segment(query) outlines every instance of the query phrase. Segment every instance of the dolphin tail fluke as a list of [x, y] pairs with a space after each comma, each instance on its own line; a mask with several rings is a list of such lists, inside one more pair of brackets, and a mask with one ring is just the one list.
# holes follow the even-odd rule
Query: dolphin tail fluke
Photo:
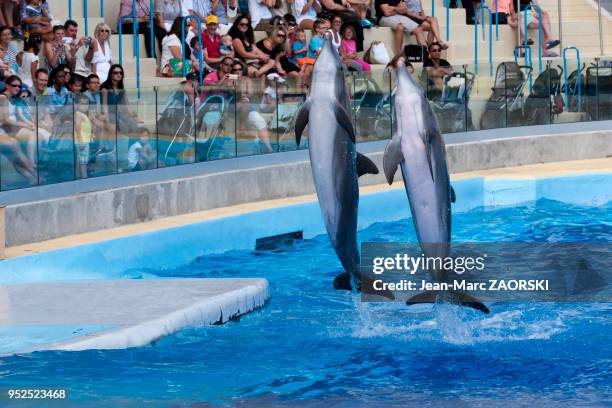
[[343, 272], [335, 277], [333, 284], [334, 289], [337, 290], [344, 290], [351, 291], [352, 289], [351, 283], [350, 280], [350, 274], [347, 272]]
[[379, 171], [375, 163], [366, 156], [360, 153], [357, 153], [357, 170], [358, 178], [364, 174], [378, 174]]
[[309, 115], [310, 108], [312, 103], [309, 98], [302, 106], [298, 112], [296, 118], [295, 125], [295, 129], [296, 143], [299, 147], [300, 143], [302, 134], [304, 130], [308, 123]]
[[475, 309], [487, 314], [489, 313], [489, 309], [481, 302], [469, 295], [458, 291], [450, 291], [445, 294], [442, 294], [437, 291], [426, 291], [410, 298], [405, 302], [408, 306], [420, 303], [436, 303], [440, 299], [446, 300], [450, 303], [456, 304], [458, 305]]
[[387, 180], [390, 185], [393, 183], [394, 176], [396, 172], [398, 166], [403, 159], [403, 155], [401, 151], [400, 140], [393, 138], [386, 146], [383, 158], [383, 167], [385, 175]]

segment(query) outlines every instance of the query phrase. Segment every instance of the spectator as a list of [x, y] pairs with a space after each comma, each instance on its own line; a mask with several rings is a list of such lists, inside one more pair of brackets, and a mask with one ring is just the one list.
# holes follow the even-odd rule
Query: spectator
[[255, 76], [259, 68], [263, 65], [267, 64], [270, 60], [269, 56], [262, 52], [256, 47], [254, 47], [254, 36], [249, 17], [241, 14], [234, 22], [228, 33], [232, 38], [232, 44], [236, 54], [237, 58], [248, 63], [247, 68], [247, 72], [249, 77]]
[[176, 19], [182, 15], [181, 4], [180, 0], [155, 0], [154, 7], [154, 12], [157, 25], [164, 28], [167, 32], [170, 31], [172, 26]]
[[276, 73], [283, 77], [288, 76], [299, 78], [300, 76], [300, 69], [297, 65], [290, 61], [286, 54], [286, 49], [285, 45], [287, 34], [285, 30], [280, 26], [277, 26], [266, 38], [259, 41], [256, 46], [260, 51], [266, 54], [270, 57], [270, 61], [259, 69], [256, 73], [256, 76], [260, 76], [266, 73]]
[[248, 5], [249, 14], [251, 19], [250, 23], [253, 30], [262, 31], [269, 31], [272, 27], [270, 20], [271, 20], [273, 16], [271, 12], [271, 8], [275, 6], [276, 0], [248, 0]]
[[442, 46], [438, 43], [434, 42], [429, 45], [429, 56], [423, 65], [424, 71], [422, 72], [426, 73], [427, 81], [427, 94], [429, 98], [434, 98], [440, 95], [444, 84], [443, 80], [445, 76], [450, 75], [453, 71], [451, 64], [446, 60], [441, 58]]
[[10, 161], [17, 172], [27, 179], [30, 184], [37, 182], [37, 174], [34, 165], [22, 152], [17, 141], [10, 137], [3, 128], [3, 126], [0, 122], [0, 153], [5, 156]]
[[371, 0], [348, 0], [349, 4], [350, 4], [352, 9], [357, 13], [361, 20], [360, 23], [362, 27], [366, 28], [370, 28], [374, 26], [374, 24], [368, 20], [368, 12], [371, 6]]
[[93, 140], [93, 126], [89, 116], [89, 105], [87, 96], [83, 95], [79, 95], [75, 98], [74, 105], [74, 134], [77, 177], [80, 178], [85, 178], [89, 175], [87, 169], [90, 159], [90, 145]]
[[[160, 73], [167, 76], [174, 75], [174, 73], [171, 67], [171, 60], [176, 59], [182, 59], [183, 55], [183, 48], [184, 44], [181, 43], [182, 25], [183, 17], [177, 17], [174, 22], [167, 36], [162, 40], [162, 52], [160, 60]], [[185, 51], [185, 57], [190, 59], [190, 52], [188, 46]]]
[[396, 55], [402, 53], [403, 38], [406, 31], [415, 36], [417, 43], [423, 46], [427, 46], [422, 27], [410, 18], [408, 9], [406, 3], [402, 0], [375, 0], [376, 15], [381, 26], [391, 27], [394, 33], [395, 51]]
[[[462, 5], [465, 10], [466, 16], [466, 24], [471, 25], [475, 25], [475, 8], [480, 2], [480, 0], [461, 0]], [[450, 0], [450, 8], [456, 8], [459, 0]]]
[[371, 66], [366, 62], [362, 59], [357, 57], [355, 41], [354, 40], [355, 33], [353, 27], [348, 25], [343, 28], [342, 33], [342, 38], [340, 50], [340, 53], [343, 58], [348, 66], [359, 72], [371, 72]]
[[[15, 120], [19, 122], [29, 124], [30, 128], [35, 129], [36, 126], [33, 120], [31, 111], [32, 109], [31, 92], [23, 86], [17, 97], [11, 99], [15, 107]], [[37, 132], [38, 144], [44, 146], [48, 144], [51, 135], [49, 131], [38, 126]]]
[[26, 4], [21, 13], [21, 23], [24, 25], [28, 38], [37, 37], [48, 43], [53, 40], [53, 36], [51, 24], [52, 18], [48, 10], [48, 3], [41, 4], [41, 0], [26, 0]]
[[408, 11], [407, 16], [412, 20], [417, 23], [422, 30], [428, 32], [428, 42], [431, 43], [435, 41], [441, 45], [443, 50], [448, 48], [448, 45], [444, 42], [440, 33], [438, 19], [435, 17], [425, 15], [422, 5], [422, 0], [404, 0], [407, 6]]
[[[110, 28], [106, 23], [99, 23], [94, 30], [94, 37], [89, 47], [93, 46], [93, 52], [91, 60], [91, 72], [96, 73], [102, 82], [107, 80], [110, 67], [112, 63], [112, 51], [109, 44]], [[84, 61], [88, 61], [86, 57]]]
[[147, 129], [143, 129], [141, 137], [131, 144], [128, 150], [127, 161], [128, 159], [128, 171], [137, 171], [155, 168], [156, 160], [157, 158], [156, 153], [149, 141], [150, 137]]
[[49, 80], [51, 84], [47, 91], [47, 94], [50, 98], [51, 105], [50, 110], [52, 113], [61, 107], [68, 105], [70, 100], [70, 94], [65, 85], [67, 84], [66, 76], [65, 65], [60, 65], [52, 70], [49, 76]]
[[72, 20], [67, 20], [64, 24], [65, 35], [63, 41], [70, 49], [72, 57], [70, 63], [70, 67], [74, 70], [74, 74], [80, 76], [84, 83], [86, 78], [91, 72], [91, 65], [87, 61], [93, 59], [93, 47], [90, 46], [92, 40], [91, 38], [83, 37], [79, 40], [77, 40], [78, 32], [78, 24]]
[[322, 10], [318, 15], [319, 18], [325, 19], [331, 22], [334, 16], [338, 16], [342, 19], [343, 23], [353, 26], [357, 37], [355, 39], [358, 53], [359, 52], [363, 51], [364, 38], [363, 29], [359, 15], [353, 10], [351, 4], [346, 0], [319, 0], [322, 8]]
[[33, 96], [46, 96], [48, 93], [47, 84], [48, 86], [48, 78], [49, 76], [47, 70], [43, 68], [39, 68], [35, 74], [35, 79], [33, 89], [33, 93], [32, 91]]
[[312, 29], [315, 21], [317, 17], [317, 13], [321, 13], [321, 6], [318, 0], [290, 0], [292, 7], [292, 12], [296, 19], [296, 21], [300, 28], [305, 29]]
[[[518, 27], [517, 22], [517, 15], [513, 5], [513, 0], [498, 0], [496, 3], [494, 0], [492, 7], [493, 17], [493, 21], [497, 21], [501, 25], [508, 24], [515, 28]], [[496, 6], [498, 7], [496, 10]]]
[[218, 23], [227, 26], [230, 20], [230, 15], [236, 16], [237, 10], [237, 0], [193, 0], [193, 8], [189, 10], [189, 14], [198, 16], [202, 22], [206, 17], [213, 15], [217, 17]]
[[323, 19], [316, 19], [313, 28], [313, 32], [309, 44], [309, 58], [316, 59], [319, 54], [324, 42], [324, 36], [326, 29], [325, 22], [327, 21]]
[[116, 126], [108, 121], [108, 116], [102, 106], [102, 101], [100, 89], [100, 82], [99, 77], [95, 74], [91, 74], [87, 77], [86, 84], [86, 90], [83, 94], [87, 97], [89, 106], [88, 112], [93, 125], [93, 133], [95, 136], [94, 148], [90, 156], [95, 157], [99, 154], [112, 152], [114, 148], [114, 136], [116, 133]]
[[16, 39], [22, 40], [23, 38], [17, 27], [14, 21], [14, 8], [19, 5], [19, 0], [0, 0], [0, 25], [5, 26], [9, 28], [12, 36]]
[[300, 72], [303, 78], [309, 77], [314, 65], [315, 59], [308, 57], [308, 51], [309, 47], [306, 41], [306, 35], [304, 30], [300, 28], [296, 32], [296, 38], [294, 43], [292, 47], [293, 61], [300, 66]]
[[1, 62], [5, 65], [5, 71], [4, 77], [7, 78], [12, 75], [17, 71], [16, 66], [16, 56], [19, 51], [12, 41], [12, 36], [10, 28], [6, 26], [2, 26], [0, 29], [0, 52], [4, 53], [1, 58]]
[[223, 57], [229, 57], [233, 58], [235, 55], [234, 50], [232, 44], [232, 40], [231, 36], [227, 35], [225, 35], [220, 38], [221, 43], [219, 47], [219, 51]]
[[37, 42], [29, 39], [24, 42], [24, 51], [17, 55], [17, 63], [19, 66], [18, 75], [26, 86], [31, 89], [33, 88], [33, 79], [35, 76], [38, 69], [39, 61], [38, 53], [40, 52]]
[[84, 88], [84, 82], [82, 78], [77, 76], [71, 76], [71, 77], [68, 83], [68, 90], [73, 94], [77, 94], [83, 92]]
[[[151, 42], [150, 19], [150, 0], [136, 0], [136, 11], [138, 22], [138, 33], [144, 35], [146, 52], [148, 57], [152, 58]], [[157, 40], [160, 49], [161, 49], [162, 39], [166, 36], [167, 32], [163, 24], [160, 19], [154, 19], [153, 30], [154, 35]], [[121, 0], [120, 3], [119, 18], [125, 16], [132, 15], [132, 0]], [[133, 33], [134, 25], [131, 18], [125, 18], [122, 22], [122, 33], [129, 34]]]
[[18, 121], [15, 111], [15, 106], [11, 99], [17, 98], [21, 91], [22, 83], [20, 77], [13, 75], [6, 79], [6, 89], [0, 95], [0, 125], [3, 131], [7, 133], [18, 142], [25, 145], [25, 155], [30, 163], [36, 163], [36, 132], [33, 123], [24, 122]]
[[110, 67], [108, 79], [101, 84], [102, 94], [102, 105], [106, 115], [109, 119], [109, 122], [118, 124], [117, 132], [134, 133], [139, 130], [139, 126], [136, 114], [130, 111], [129, 106], [129, 102], [125, 91], [123, 82], [124, 76], [124, 71], [122, 66], [118, 64], [114, 64]]
[[[550, 18], [549, 13], [542, 9], [541, 12], [542, 22], [538, 21], [539, 16], [536, 8], [531, 8], [525, 11], [528, 6], [532, 4], [541, 7], [537, 0], [520, 0], [520, 6], [521, 12], [527, 13], [527, 29], [536, 29], [542, 26], [542, 55], [545, 57], [558, 57], [558, 54], [550, 50], [560, 45], [560, 41], [558, 39], [554, 39], [552, 35]], [[525, 33], [523, 25], [523, 20], [519, 24], [521, 28], [521, 37], [524, 37]], [[512, 23], [510, 25], [514, 27]], [[516, 5], [516, 0], [514, 0]]]
[[219, 64], [222, 60], [222, 56], [220, 52], [220, 36], [217, 31], [219, 21], [216, 16], [211, 15], [206, 18], [206, 29], [202, 35], [203, 53], [203, 57], [206, 63], [214, 68], [218, 68]]
[[273, 18], [276, 17], [283, 19], [284, 19], [284, 16], [290, 12], [290, 9], [289, 0], [275, 0], [273, 5], [269, 7], [271, 12], [273, 16]]
[[68, 64], [72, 57], [69, 46], [65, 44], [63, 40], [64, 36], [64, 26], [60, 25], [53, 26], [53, 40], [44, 44], [44, 53], [46, 60], [47, 68], [53, 69], [58, 66]]
[[233, 58], [229, 57], [224, 57], [219, 65], [219, 70], [214, 72], [207, 74], [203, 81], [205, 85], [206, 84], [217, 84], [219, 83], [224, 85], [231, 86], [231, 80], [230, 76], [234, 62]]
[[[197, 36], [190, 39], [190, 43], [191, 55], [191, 59], [193, 71], [199, 73], [199, 68], [200, 56], [202, 55], [201, 44], [200, 40]], [[208, 72], [215, 71], [215, 69], [206, 63], [205, 59], [202, 56], [203, 66], [203, 75], [206, 75]]]

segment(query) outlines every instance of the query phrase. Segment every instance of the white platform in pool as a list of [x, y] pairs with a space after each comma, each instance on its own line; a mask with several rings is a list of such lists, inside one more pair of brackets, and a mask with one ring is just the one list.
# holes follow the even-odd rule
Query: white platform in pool
[[224, 323], [233, 318], [263, 306], [269, 297], [268, 282], [264, 279], [207, 279], [96, 280], [64, 282], [20, 284], [0, 287], [0, 336], [5, 338], [16, 337], [15, 344], [19, 344], [20, 333], [31, 336], [39, 331], [41, 338], [25, 347], [22, 342], [17, 350], [9, 342], [0, 346], [0, 352], [7, 353], [47, 350], [115, 349], [145, 345], [157, 339], [188, 326], [197, 326]]

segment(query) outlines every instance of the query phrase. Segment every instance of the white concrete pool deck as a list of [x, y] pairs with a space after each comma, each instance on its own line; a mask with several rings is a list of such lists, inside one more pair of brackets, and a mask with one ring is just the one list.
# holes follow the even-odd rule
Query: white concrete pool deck
[[[195, 279], [100, 280], [12, 285], [0, 287], [0, 329], [43, 326], [53, 328], [46, 339], [42, 339], [41, 344], [12, 352], [26, 352], [38, 350], [56, 350], [119, 349], [146, 345], [160, 338], [186, 327], [220, 324], [263, 306], [269, 297], [268, 284], [265, 279], [208, 279]], [[61, 328], [69, 328], [67, 338], [61, 335]]]

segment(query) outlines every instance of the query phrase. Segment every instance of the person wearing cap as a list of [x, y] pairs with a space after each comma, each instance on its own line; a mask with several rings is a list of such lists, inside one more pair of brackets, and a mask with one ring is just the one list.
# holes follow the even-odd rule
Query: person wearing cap
[[209, 15], [206, 19], [206, 29], [202, 34], [202, 46], [203, 58], [207, 64], [216, 69], [218, 69], [220, 63], [223, 57], [220, 52], [221, 37], [217, 32], [219, 21], [217, 17], [213, 15]]
[[[148, 58], [151, 58], [152, 54], [151, 48], [150, 23], [150, 0], [136, 0], [136, 13], [138, 21], [138, 33], [144, 35], [145, 39], [145, 46]], [[156, 37], [160, 50], [163, 38], [168, 34], [163, 24], [160, 25], [160, 19], [155, 19], [153, 28], [155, 39]], [[133, 0], [121, 0], [120, 5], [118, 21], [123, 17], [133, 15]], [[122, 22], [122, 34], [132, 34], [134, 26], [132, 19], [126, 17]]]

